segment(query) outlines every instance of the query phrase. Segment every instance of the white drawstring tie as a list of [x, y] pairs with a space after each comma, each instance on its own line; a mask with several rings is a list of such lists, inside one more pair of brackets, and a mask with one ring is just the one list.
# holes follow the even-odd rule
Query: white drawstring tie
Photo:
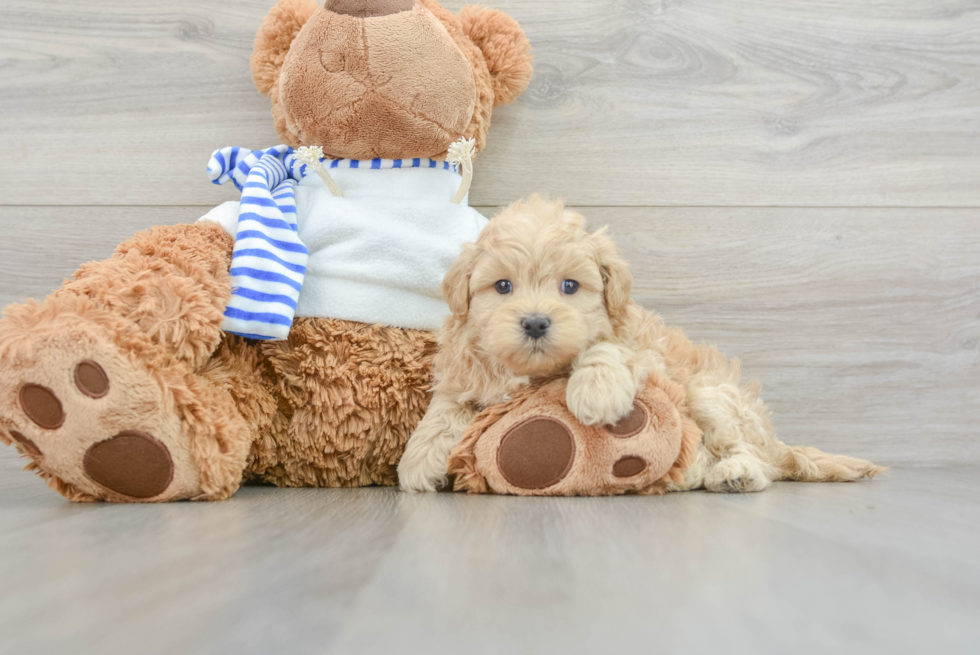
[[323, 166], [321, 161], [324, 157], [322, 147], [316, 146], [306, 146], [298, 148], [295, 152], [298, 159], [316, 172], [325, 183], [334, 197], [343, 197], [343, 193], [339, 187]]
[[456, 194], [451, 201], [455, 204], [461, 204], [468, 193], [473, 177], [473, 167], [472, 160], [475, 153], [476, 143], [475, 139], [469, 139], [461, 138], [450, 145], [447, 155], [447, 160], [452, 164], [460, 167], [463, 177], [461, 184]]

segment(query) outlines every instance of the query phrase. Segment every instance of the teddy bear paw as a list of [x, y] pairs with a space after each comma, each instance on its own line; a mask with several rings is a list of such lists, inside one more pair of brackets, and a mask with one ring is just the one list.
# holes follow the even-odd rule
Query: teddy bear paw
[[[586, 493], [603, 494], [621, 493], [655, 481], [666, 471], [659, 471], [663, 458], [659, 451], [661, 434], [652, 424], [650, 411], [641, 403], [635, 403], [628, 415], [613, 425], [591, 430], [586, 434], [572, 422], [567, 422], [551, 417], [537, 417], [526, 420], [508, 432], [501, 441], [496, 458], [499, 471], [509, 484], [526, 491], [537, 491], [567, 486], [563, 493], [582, 494]], [[566, 485], [559, 484], [570, 477]]]
[[472, 457], [458, 450], [452, 459], [461, 465], [451, 471], [460, 474], [465, 488], [474, 479], [485, 479], [487, 489], [500, 493], [523, 495], [605, 495], [652, 492], [662, 488], [661, 482], [680, 455], [683, 434], [680, 415], [664, 391], [650, 386], [642, 390], [626, 415], [611, 425], [583, 426], [562, 402], [565, 389], [555, 386], [546, 388], [520, 411], [507, 415], [481, 435], [472, 445]]
[[179, 417], [165, 396], [165, 383], [114, 345], [110, 331], [76, 316], [65, 325], [37, 325], [17, 343], [12, 344], [9, 324], [3, 332], [7, 346], [0, 357], [0, 435], [16, 443], [54, 487], [75, 501], [100, 499], [124, 502], [147, 502], [192, 497], [200, 492], [197, 473]]

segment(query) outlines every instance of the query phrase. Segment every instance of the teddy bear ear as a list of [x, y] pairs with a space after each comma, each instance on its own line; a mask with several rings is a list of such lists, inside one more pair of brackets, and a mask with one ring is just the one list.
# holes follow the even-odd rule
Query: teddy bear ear
[[523, 30], [513, 18], [496, 10], [478, 6], [466, 6], [460, 12], [458, 17], [466, 34], [482, 52], [490, 72], [492, 88], [495, 95], [494, 107], [514, 101], [527, 87], [533, 74], [531, 46]]
[[269, 11], [256, 37], [250, 61], [250, 65], [254, 84], [263, 95], [270, 96], [273, 89], [278, 83], [280, 70], [293, 41], [309, 18], [318, 9], [318, 4], [313, 0], [281, 0]]

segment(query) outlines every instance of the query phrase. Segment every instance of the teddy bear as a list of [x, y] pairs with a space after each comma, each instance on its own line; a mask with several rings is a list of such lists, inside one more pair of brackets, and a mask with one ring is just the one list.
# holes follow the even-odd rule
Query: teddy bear
[[484, 148], [493, 107], [513, 101], [529, 84], [533, 66], [529, 42], [515, 20], [495, 10], [468, 6], [454, 16], [433, 0], [279, 0], [258, 32], [250, 63], [255, 86], [272, 101], [272, 118], [283, 145], [257, 150], [226, 148], [214, 152], [208, 167], [212, 182], [236, 184], [242, 200], [221, 204], [196, 223], [151, 228], [122, 243], [108, 260], [86, 264], [43, 301], [11, 305], [0, 322], [0, 441], [14, 445], [51, 487], [72, 501], [152, 502], [225, 499], [250, 480], [282, 486], [342, 487], [397, 484], [396, 467], [408, 437], [427, 409], [435, 331], [448, 311], [438, 285], [466, 241], [474, 241], [487, 220], [466, 204], [473, 155]]

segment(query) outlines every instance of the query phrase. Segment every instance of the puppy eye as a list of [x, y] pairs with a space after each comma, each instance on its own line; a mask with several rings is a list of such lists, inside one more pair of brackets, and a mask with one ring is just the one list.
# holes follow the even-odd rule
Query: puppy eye
[[500, 280], [495, 283], [494, 287], [497, 292], [503, 295], [509, 294], [512, 290], [512, 285], [511, 281], [507, 280]]
[[564, 280], [562, 283], [562, 292], [567, 295], [571, 295], [577, 292], [579, 288], [579, 283], [574, 280]]

